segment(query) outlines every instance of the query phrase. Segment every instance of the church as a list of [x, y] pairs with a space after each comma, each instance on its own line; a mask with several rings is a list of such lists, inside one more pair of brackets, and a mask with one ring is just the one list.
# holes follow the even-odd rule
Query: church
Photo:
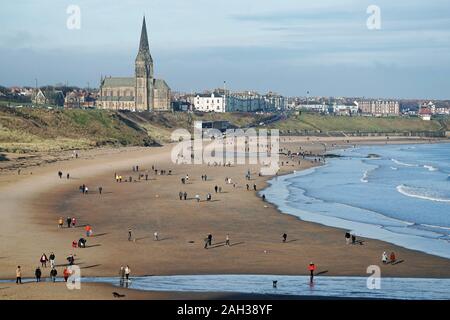
[[145, 18], [144, 16], [142, 27], [139, 49], [135, 62], [135, 77], [101, 77], [99, 97], [97, 101], [97, 107], [101, 109], [141, 111], [165, 111], [170, 110], [170, 88], [164, 80], [154, 78], [153, 60], [150, 53]]

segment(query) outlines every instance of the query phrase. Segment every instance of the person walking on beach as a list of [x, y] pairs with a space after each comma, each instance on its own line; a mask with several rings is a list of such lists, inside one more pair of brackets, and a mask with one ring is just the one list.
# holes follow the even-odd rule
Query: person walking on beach
[[72, 254], [68, 257], [67, 258], [68, 263], [69, 261], [69, 265], [73, 265], [74, 263], [74, 255]]
[[22, 284], [21, 277], [22, 277], [21, 268], [19, 265], [16, 270], [16, 284]]
[[88, 236], [89, 238], [92, 234], [92, 229], [90, 225], [86, 225], [85, 228], [87, 238]]
[[200, 197], [197, 193], [195, 196], [195, 197], [198, 203], [200, 201]]
[[46, 266], [48, 259], [45, 253], [43, 253], [40, 259], [41, 265], [42, 267], [46, 267]]
[[356, 237], [353, 233], [351, 236], [352, 243], [353, 245], [356, 244]]
[[257, 187], [256, 184], [253, 184], [253, 190], [256, 191], [257, 191]]
[[213, 238], [211, 233], [209, 233], [208, 236], [208, 245], [211, 246], [212, 244], [212, 240]]
[[215, 189], [215, 193], [219, 192], [218, 191], [218, 186], [217, 185], [213, 188]]
[[185, 201], [186, 199], [187, 201], [187, 192], [184, 192], [183, 196]]
[[79, 248], [86, 248], [86, 244], [87, 240], [83, 238], [81, 238], [79, 239], [77, 244]]
[[230, 238], [228, 233], [226, 236], [225, 245], [229, 247], [230, 245]]
[[60, 170], [58, 173], [59, 178], [62, 179], [62, 176], [63, 174]]
[[124, 270], [125, 274], [125, 277], [128, 282], [129, 280], [129, 278], [131, 271], [130, 267], [127, 265]]
[[56, 268], [52, 268], [50, 272], [50, 276], [52, 281], [55, 282], [56, 282], [57, 271]]
[[101, 186], [100, 185], [98, 189], [99, 191], [100, 196], [101, 195], [103, 190], [103, 187]]
[[67, 224], [67, 227], [70, 228], [72, 220], [71, 217], [68, 216], [66, 220]]
[[132, 231], [130, 227], [128, 230], [128, 241], [131, 241], [132, 239]]
[[154, 241], [159, 241], [159, 236], [157, 231], [155, 231], [154, 234]]
[[316, 267], [313, 262], [310, 262], [309, 267], [308, 265], [308, 269], [310, 272], [310, 281], [311, 285], [313, 283], [314, 273], [316, 269]]
[[63, 277], [65, 282], [67, 282], [68, 279], [70, 275], [70, 272], [67, 267], [63, 270]]
[[391, 252], [390, 257], [390, 263], [393, 264], [396, 262], [396, 257], [394, 252]]
[[183, 192], [180, 191], [179, 194], [179, 199], [182, 200], [183, 198]]
[[42, 273], [40, 267], [37, 267], [35, 271], [36, 282], [40, 282], [41, 281], [41, 277]]
[[70, 179], [70, 174], [68, 173], [67, 172], [66, 179]]
[[249, 189], [249, 184], [246, 184], [247, 192]]
[[63, 227], [63, 219], [61, 216], [58, 221], [58, 227], [61, 228]]
[[72, 227], [74, 227], [75, 229], [76, 225], [76, 219], [74, 216], [72, 219]]
[[388, 257], [386, 252], [384, 251], [382, 255], [382, 262], [383, 264], [387, 264]]
[[55, 255], [52, 251], [49, 256], [49, 259], [51, 268], [54, 268], [55, 266]]
[[351, 236], [349, 232], [346, 232], [345, 235], [346, 244], [348, 245], [350, 244], [350, 240]]
[[282, 239], [283, 243], [285, 243], [287, 239], [287, 235], [285, 232], [282, 236], [283, 240]]

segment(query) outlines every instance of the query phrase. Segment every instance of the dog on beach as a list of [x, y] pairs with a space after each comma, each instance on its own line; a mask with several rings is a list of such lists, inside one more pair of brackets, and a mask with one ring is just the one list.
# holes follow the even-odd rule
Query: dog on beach
[[112, 293], [114, 298], [122, 298], [126, 296], [124, 294], [120, 294], [116, 292], [114, 292]]

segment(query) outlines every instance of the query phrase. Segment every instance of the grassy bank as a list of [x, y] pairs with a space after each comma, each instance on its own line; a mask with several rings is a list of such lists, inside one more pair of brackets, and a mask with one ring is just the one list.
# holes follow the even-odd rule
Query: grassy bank
[[445, 122], [435, 120], [429, 121], [424, 121], [415, 117], [385, 117], [381, 118], [373, 117], [364, 117], [358, 116], [354, 117], [342, 116], [325, 116], [314, 114], [302, 113], [304, 114], [292, 116], [285, 120], [272, 124], [271, 127], [279, 129], [283, 132], [303, 132], [301, 131], [326, 133], [337, 132], [345, 132], [390, 133], [413, 132], [424, 132], [426, 131], [437, 132], [444, 129], [448, 129], [450, 123], [448, 120]]
[[83, 149], [106, 145], [127, 146], [141, 146], [161, 144], [170, 141], [170, 135], [174, 129], [181, 128], [192, 130], [194, 121], [227, 120], [236, 126], [244, 126], [258, 121], [261, 116], [249, 114], [209, 114], [199, 115], [184, 113], [127, 113], [100, 110], [62, 109], [49, 109], [25, 107], [21, 108], [11, 108], [4, 106], [0, 106], [0, 152], [22, 153], [31, 152]]

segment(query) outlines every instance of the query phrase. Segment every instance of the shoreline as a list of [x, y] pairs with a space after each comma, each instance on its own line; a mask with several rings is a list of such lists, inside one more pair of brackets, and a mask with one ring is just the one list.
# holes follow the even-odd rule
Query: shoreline
[[[294, 213], [285, 212], [278, 204], [267, 201], [270, 203], [282, 214], [289, 215], [298, 219], [299, 221], [313, 223], [326, 227], [340, 229], [344, 233], [349, 230], [352, 230], [352, 227], [347, 227], [334, 225], [323, 222], [302, 219], [302, 218]], [[389, 243], [395, 246], [401, 247], [419, 253], [430, 255], [450, 260], [450, 258], [446, 257], [433, 253], [405, 246], [391, 241], [383, 240], [376, 236], [358, 235], [359, 238], [369, 239], [381, 241]], [[332, 219], [335, 219], [344, 224], [347, 222], [349, 224], [360, 224], [370, 228], [376, 228], [380, 226], [363, 222], [351, 220], [345, 220], [340, 218], [332, 217]], [[294, 177], [296, 173], [295, 172], [282, 175], [287, 179]], [[400, 234], [390, 231], [389, 232], [395, 235], [406, 236], [414, 236], [414, 234], [411, 235], [407, 234]], [[408, 223], [397, 219], [389, 217], [381, 214], [388, 219], [396, 220], [396, 221]], [[319, 166], [303, 170], [313, 170], [319, 168]], [[304, 211], [308, 214], [312, 214], [316, 215], [318, 213], [312, 212], [308, 212]], [[271, 187], [270, 184], [265, 190]], [[325, 220], [328, 218], [324, 217], [322, 218]], [[295, 210], [302, 211], [301, 209], [297, 209]], [[361, 231], [356, 232], [361, 234]], [[268, 181], [270, 182], [272, 179]]]
[[[186, 248], [188, 252], [186, 253], [179, 251], [175, 243], [172, 243], [175, 239], [177, 243], [182, 246], [183, 241], [179, 242], [181, 240], [185, 239], [185, 241], [192, 237], [188, 235], [192, 232], [188, 230], [182, 230], [183, 234], [187, 232], [187, 237], [182, 235], [175, 236], [174, 240], [168, 239], [167, 244], [162, 241], [160, 245], [164, 247], [159, 249], [156, 244], [152, 243], [147, 240], [143, 239], [136, 242], [135, 246], [135, 250], [137, 254], [145, 254], [145, 252], [150, 253], [151, 257], [148, 258], [151, 260], [145, 260], [142, 267], [139, 266], [138, 260], [134, 261], [134, 257], [129, 263], [134, 266], [132, 268], [133, 272], [133, 276], [149, 274], [148, 270], [146, 271], [149, 267], [145, 267], [146, 261], [150, 261], [150, 264], [146, 263], [152, 269], [151, 274], [165, 275], [172, 274], [170, 275], [181, 274], [199, 274], [197, 275], [206, 274], [212, 274], [220, 272], [221, 273], [225, 272], [227, 274], [235, 274], [239, 273], [244, 274], [274, 274], [274, 273], [286, 275], [302, 275], [306, 274], [306, 271], [303, 271], [302, 265], [307, 262], [301, 262], [302, 259], [307, 261], [311, 260], [318, 261], [319, 265], [323, 265], [323, 268], [327, 269], [329, 268], [332, 270], [327, 273], [327, 275], [348, 275], [361, 276], [365, 275], [365, 269], [358, 272], [354, 272], [358, 269], [355, 269], [356, 265], [353, 267], [351, 262], [347, 271], [338, 265], [331, 266], [325, 261], [322, 262], [322, 260], [329, 260], [331, 261], [329, 256], [336, 256], [336, 252], [330, 251], [330, 248], [325, 247], [319, 243], [317, 247], [314, 243], [318, 242], [321, 243], [328, 240], [319, 240], [318, 236], [322, 235], [326, 238], [334, 239], [336, 238], [341, 238], [342, 230], [336, 228], [323, 226], [319, 224], [300, 220], [296, 217], [288, 215], [280, 211], [271, 204], [267, 203], [267, 209], [261, 205], [265, 204], [261, 199], [254, 191], [248, 192], [248, 196], [242, 196], [245, 192], [240, 195], [233, 193], [233, 189], [229, 189], [225, 190], [223, 194], [217, 196], [224, 199], [219, 199], [218, 205], [221, 201], [225, 201], [226, 208], [224, 212], [221, 208], [221, 211], [215, 214], [219, 216], [217, 218], [209, 216], [206, 212], [202, 212], [195, 214], [195, 208], [190, 201], [184, 203], [180, 206], [179, 200], [171, 200], [167, 197], [170, 193], [175, 191], [178, 192], [177, 188], [176, 186], [174, 191], [174, 182], [169, 181], [178, 181], [178, 178], [174, 177], [170, 178], [166, 177], [155, 177], [156, 180], [152, 180], [150, 184], [156, 184], [153, 186], [149, 185], [148, 187], [142, 186], [148, 189], [147, 194], [149, 194], [150, 198], [155, 196], [155, 187], [156, 189], [160, 188], [162, 190], [157, 192], [159, 194], [159, 198], [163, 198], [173, 204], [169, 207], [159, 203], [161, 200], [153, 198], [158, 212], [155, 220], [150, 219], [150, 224], [158, 224], [158, 220], [161, 228], [170, 228], [168, 221], [177, 225], [173, 227], [175, 230], [185, 224], [181, 221], [185, 219], [178, 215], [180, 214], [176, 214], [172, 211], [182, 210], [185, 211], [187, 215], [186, 217], [187, 221], [191, 221], [191, 228], [195, 234], [195, 230], [200, 230], [200, 235], [203, 233], [216, 230], [217, 227], [221, 225], [220, 221], [224, 222], [220, 219], [226, 219], [223, 227], [233, 229], [232, 236], [232, 241], [237, 240], [234, 241], [240, 242], [244, 241], [244, 244], [237, 246], [228, 252], [220, 248], [212, 250], [209, 254], [209, 250], [203, 251], [203, 249], [197, 251], [197, 249], [189, 249], [190, 245], [188, 244]], [[63, 236], [65, 232], [51, 231], [54, 227], [44, 226], [47, 224], [54, 225], [55, 221], [55, 215], [48, 211], [53, 211], [57, 208], [60, 212], [59, 214], [67, 213], [64, 211], [71, 207], [75, 203], [80, 206], [80, 202], [75, 200], [81, 200], [85, 201], [84, 198], [74, 195], [69, 186], [64, 185], [60, 185], [55, 190], [52, 186], [52, 193], [48, 194], [44, 189], [37, 198], [45, 199], [44, 203], [41, 202], [38, 206], [33, 206], [33, 211], [40, 212], [32, 220], [38, 223], [40, 232], [45, 230], [46, 238], [49, 232], [53, 238], [56, 237], [57, 241], [61, 241], [68, 242], [67, 235]], [[450, 262], [419, 252], [414, 251], [402, 248], [398, 249], [402, 256], [405, 254], [408, 258], [408, 265], [411, 259], [412, 265], [407, 266], [398, 265], [398, 271], [396, 271], [397, 267], [395, 268], [388, 268], [386, 271], [388, 276], [403, 277], [417, 277], [436, 278], [443, 277], [447, 278], [450, 277], [450, 272], [446, 272], [446, 266], [450, 266]], [[86, 269], [81, 269], [88, 273], [87, 276], [96, 275], [106, 276], [107, 275], [117, 275], [116, 271], [112, 271], [117, 269], [116, 265], [112, 266], [112, 269], [106, 265], [103, 264], [106, 261], [110, 260], [107, 253], [102, 253], [102, 250], [106, 250], [109, 252], [121, 252], [116, 250], [123, 250], [118, 248], [114, 249], [113, 247], [108, 246], [108, 242], [112, 241], [116, 241], [122, 237], [125, 237], [125, 235], [116, 235], [118, 229], [113, 225], [109, 225], [107, 220], [102, 219], [99, 217], [92, 216], [90, 217], [98, 220], [99, 225], [103, 225], [105, 226], [97, 231], [101, 233], [107, 232], [110, 233], [97, 239], [91, 239], [95, 242], [100, 242], [101, 246], [97, 248], [92, 248], [85, 251], [79, 250], [82, 255], [81, 259], [86, 261], [91, 260], [91, 264], [94, 266], [97, 264], [101, 263], [100, 267], [93, 267]], [[258, 216], [258, 214], [252, 213], [249, 211], [242, 210], [241, 206], [237, 206], [231, 199], [239, 199], [243, 206], [249, 206], [253, 208], [252, 210], [259, 210], [263, 216], [258, 219], [260, 221], [256, 221], [253, 219], [250, 220], [253, 221], [253, 226], [250, 228], [256, 237], [253, 241], [248, 242], [249, 240], [245, 241], [246, 236], [246, 232], [242, 229], [242, 225], [246, 225], [247, 221], [251, 217], [245, 218], [248, 215], [254, 216]], [[292, 233], [294, 238], [300, 238], [304, 240], [300, 241], [296, 241], [291, 244], [284, 246], [284, 247], [277, 244], [279, 240], [275, 240], [278, 238], [279, 239], [276, 235], [280, 234], [284, 228], [280, 225], [285, 225], [287, 227], [293, 229], [287, 233], [291, 236]], [[108, 173], [105, 178], [105, 173], [113, 171], [117, 166], [112, 167], [107, 165], [105, 169], [103, 166], [97, 165], [103, 168], [102, 170], [86, 179], [87, 178], [79, 178], [85, 181], [89, 181], [93, 179], [97, 179], [96, 176], [97, 174], [101, 178], [102, 182], [110, 180]], [[115, 159], [120, 159], [123, 153], [127, 154], [127, 156], [136, 153], [141, 154], [144, 159], [149, 150], [153, 150], [148, 148], [144, 150], [137, 150], [130, 152], [125, 151], [116, 153], [118, 154], [109, 157], [114, 159], [108, 159], [108, 161], [116, 161]], [[218, 177], [227, 172], [232, 172], [234, 176], [237, 172], [244, 171], [245, 166], [240, 169], [236, 167], [232, 168], [231, 167], [229, 171], [225, 171], [228, 169], [218, 168], [217, 169], [224, 173], [219, 173], [219, 176], [213, 177], [217, 174], [213, 174], [212, 181], [207, 183], [211, 186], [211, 183], [218, 183], [215, 181], [219, 181]], [[128, 187], [133, 190], [126, 191], [126, 194], [123, 194], [122, 197], [127, 195], [132, 197], [134, 200], [134, 194], [136, 197], [136, 201], [140, 201], [137, 193], [142, 193], [140, 189], [136, 186], [140, 185], [137, 183], [128, 185]], [[310, 162], [305, 161], [305, 163], [303, 163], [301, 168], [297, 168], [296, 166], [290, 167], [286, 166], [282, 167], [282, 171], [279, 176], [288, 174], [295, 170], [303, 170], [311, 167], [311, 165], [304, 166]], [[323, 258], [313, 257], [317, 254], [311, 253], [305, 257], [296, 257], [295, 252], [301, 252], [308, 249], [312, 245], [315, 251], [326, 251], [319, 254]], [[90, 159], [81, 160], [67, 161], [63, 163], [64, 166], [77, 167], [74, 163], [89, 162], [89, 167], [86, 163], [86, 168], [90, 168], [91, 163], [98, 159], [94, 157], [89, 156]], [[351, 254], [355, 255], [355, 254], [359, 255], [363, 253], [365, 257], [364, 260], [367, 260], [367, 263], [372, 263], [379, 260], [378, 253], [375, 257], [369, 258], [366, 252], [358, 252], [357, 248], [353, 248]], [[254, 180], [258, 185], [259, 190], [265, 189], [267, 187], [268, 181], [272, 177], [263, 177], [261, 178], [257, 178]], [[54, 171], [56, 167], [62, 166], [60, 162], [56, 164], [49, 164], [40, 169], [38, 168], [39, 173], [33, 175], [41, 176], [40, 170], [47, 172]], [[173, 175], [178, 175], [184, 171], [188, 171], [202, 172], [202, 170], [209, 170], [214, 173], [213, 168], [208, 169], [206, 167], [194, 170], [194, 168], [189, 168], [189, 170], [186, 167], [175, 170], [178, 171]], [[227, 266], [227, 264], [221, 261], [226, 261], [227, 259], [231, 261], [235, 261], [236, 254], [240, 257], [241, 261], [241, 267], [237, 266], [237, 268], [231, 265]], [[268, 238], [263, 236], [258, 235], [258, 232], [267, 233], [267, 228], [272, 222], [269, 223], [269, 221], [273, 221], [274, 225], [268, 229], [274, 229], [275, 233], [275, 237], [269, 234]], [[8, 278], [12, 278], [12, 273], [11, 269], [5, 270], [4, 267], [0, 269], [0, 274], [1, 278]], [[382, 241], [373, 240], [369, 239], [369, 243], [367, 247], [365, 246], [367, 250], [373, 251], [372, 247], [382, 245]], [[108, 206], [102, 203], [98, 215], [102, 216], [102, 212], [106, 212], [107, 208], [116, 206], [121, 201], [112, 203]], [[9, 175], [0, 175], [0, 185], [4, 185], [6, 180], [10, 182], [6, 182], [6, 186], [11, 182], [14, 186], [14, 180], [10, 181], [11, 177], [4, 179]], [[193, 193], [197, 189], [203, 190], [205, 188], [200, 186], [201, 183], [197, 180], [193, 181], [193, 185], [189, 185], [189, 189], [190, 188], [194, 189]], [[157, 153], [157, 158], [162, 160], [165, 157], [160, 157], [159, 155], [165, 152], [169, 147], [166, 146], [158, 148], [154, 151]], [[93, 205], [96, 202], [90, 202], [90, 200], [86, 200], [90, 203], [83, 204], [79, 209], [78, 207], [75, 211], [78, 213], [80, 209], [86, 208]], [[108, 189], [112, 188], [111, 191], [114, 194], [120, 194], [117, 188], [118, 186], [114, 184], [108, 185]], [[164, 252], [167, 252], [167, 250], [175, 250], [171, 257], [164, 258], [160, 255]], [[210, 209], [205, 208], [207, 211], [211, 209], [217, 210], [221, 206], [217, 207], [214, 203], [208, 204], [201, 202], [201, 205], [205, 204], [205, 206], [208, 205]], [[175, 265], [169, 262], [170, 260], [177, 261], [183, 261], [189, 264], [185, 266]], [[68, 200], [66, 202], [55, 207], [54, 204], [66, 197], [62, 195], [69, 195]], [[200, 225], [203, 225], [202, 220], [203, 219], [212, 221], [207, 224], [211, 226], [205, 228]], [[431, 260], [431, 262], [425, 263], [424, 267], [413, 261], [421, 261], [422, 259], [427, 261]], [[264, 254], [258, 253], [261, 247], [268, 249], [268, 255]], [[280, 264], [274, 264], [273, 258], [270, 256], [275, 255], [276, 259], [278, 259]], [[119, 246], [125, 248], [129, 247], [129, 243], [123, 243], [118, 245]], [[208, 254], [212, 256], [213, 259], [219, 259], [220, 261], [216, 262], [208, 258]], [[60, 249], [56, 249], [58, 250], [57, 256], [60, 256], [59, 261], [61, 261], [61, 256], [65, 254], [60, 253]], [[346, 256], [350, 253], [342, 252], [344, 257], [341, 257], [345, 260], [347, 260]], [[133, 163], [133, 159], [120, 162], [122, 163]], [[302, 242], [307, 240], [308, 242], [312, 241], [310, 245], [304, 244], [303, 246]], [[389, 244], [385, 244], [385, 246], [388, 246], [397, 250], [397, 247]], [[205, 263], [201, 264], [195, 263], [196, 258], [198, 261], [202, 261]], [[152, 248], [150, 252], [146, 250], [143, 246]], [[240, 186], [244, 181], [244, 179], [239, 179], [239, 184]], [[318, 150], [317, 145], [315, 147], [313, 143], [313, 146], [308, 146], [314, 149]], [[292, 264], [289, 259], [293, 259], [301, 261], [296, 261]], [[168, 183], [161, 181], [165, 179], [169, 179]], [[113, 198], [108, 197], [109, 201], [114, 202]], [[116, 213], [114, 214], [120, 219], [120, 214]], [[294, 145], [298, 145], [299, 142], [293, 141]], [[160, 210], [164, 210], [165, 214], [159, 213]], [[196, 244], [201, 239], [194, 239]], [[200, 215], [202, 218], [195, 218], [193, 217]], [[71, 234], [75, 233], [76, 235], [76, 230], [72, 230]], [[91, 253], [91, 251], [97, 253], [93, 256]], [[139, 205], [136, 203], [132, 200], [133, 205]], [[194, 176], [198, 179], [197, 174], [191, 175]], [[252, 173], [257, 169], [252, 168]], [[78, 218], [81, 220], [85, 219], [83, 217]], [[2, 262], [4, 258], [0, 257], [1, 258], [0, 262]], [[39, 255], [40, 254], [35, 252], [34, 255]], [[254, 263], [249, 264], [250, 261], [254, 261]], [[169, 237], [171, 232], [168, 229]], [[107, 244], [105, 242], [107, 237], [108, 238]], [[106, 150], [104, 154], [109, 154]], [[99, 268], [102, 270], [94, 271]], [[179, 226], [179, 220], [182, 224]], [[127, 228], [126, 224], [123, 229]], [[298, 229], [298, 231], [294, 231], [294, 229]], [[126, 233], [125, 229], [122, 233]], [[137, 232], [142, 233], [138, 229]], [[97, 254], [101, 254], [96, 258]], [[335, 259], [334, 260], [339, 263], [339, 261]], [[277, 270], [281, 272], [273, 272]], [[103, 210], [102, 206], [104, 206], [105, 209]], [[240, 212], [233, 212], [237, 210]], [[98, 223], [95, 221], [94, 225]], [[255, 261], [257, 261], [257, 264], [255, 265]], [[344, 249], [345, 245], [341, 248]], [[366, 144], [365, 142], [360, 144]], [[191, 210], [194, 210], [191, 214]], [[232, 221], [228, 221], [230, 218]], [[280, 231], [276, 231], [277, 228]], [[69, 229], [64, 231], [70, 231]], [[213, 232], [217, 234], [217, 231]], [[149, 231], [144, 233], [150, 233]], [[195, 245], [196, 248], [199, 245]], [[334, 244], [333, 247], [337, 247]], [[163, 248], [167, 246], [167, 249]], [[357, 258], [358, 261], [361, 258]], [[237, 221], [244, 220], [241, 222]], [[8, 277], [7, 274], [11, 275]], [[84, 221], [79, 221], [81, 223]], [[234, 223], [235, 220], [237, 224]], [[187, 258], [190, 256], [192, 258]], [[180, 257], [185, 257], [184, 259]], [[162, 268], [165, 266], [167, 268]], [[414, 141], [413, 143], [418, 141]], [[90, 196], [86, 198], [88, 199]], [[70, 209], [74, 210], [74, 208]], [[317, 233], [317, 235], [313, 234]], [[105, 238], [104, 240], [101, 238]], [[38, 250], [38, 252], [42, 250]], [[114, 257], [115, 253], [113, 253]], [[132, 255], [134, 256], [134, 252]], [[309, 141], [314, 142], [316, 141]], [[262, 209], [255, 209], [260, 208]], [[343, 240], [343, 234], [342, 237]], [[152, 252], [155, 251], [155, 253]], [[90, 265], [87, 266], [90, 267]]]

